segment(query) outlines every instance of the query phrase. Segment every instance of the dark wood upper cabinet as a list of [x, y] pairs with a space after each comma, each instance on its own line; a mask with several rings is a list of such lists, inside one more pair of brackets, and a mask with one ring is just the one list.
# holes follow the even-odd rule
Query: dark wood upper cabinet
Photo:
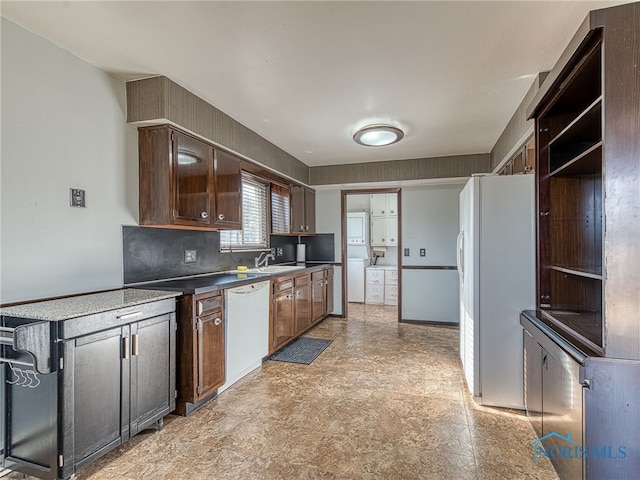
[[295, 185], [291, 187], [291, 233], [300, 234], [311, 234], [315, 233], [315, 191], [307, 187]]
[[242, 229], [242, 196], [241, 163], [240, 159], [228, 153], [218, 149], [214, 150], [215, 211], [214, 224], [222, 228]]
[[213, 149], [208, 145], [192, 137], [176, 132], [171, 132], [171, 136], [173, 159], [172, 158], [174, 197], [173, 222], [177, 224], [194, 224], [211, 225], [213, 184], [211, 180], [213, 176], [213, 166], [212, 159]]
[[148, 225], [209, 228], [214, 229], [241, 229], [241, 162], [239, 158], [216, 148], [200, 139], [180, 131], [170, 126], [143, 127], [139, 129], [139, 224]]

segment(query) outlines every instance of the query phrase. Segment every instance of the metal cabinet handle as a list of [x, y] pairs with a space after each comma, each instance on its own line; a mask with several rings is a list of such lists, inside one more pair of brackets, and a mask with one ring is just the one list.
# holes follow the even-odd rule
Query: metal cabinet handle
[[225, 215], [221, 213], [219, 215], [218, 213], [218, 218], [219, 220], [223, 220], [225, 219]]
[[200, 216], [202, 217], [200, 218], [207, 219], [209, 215], [206, 211], [202, 211], [204, 212], [201, 212]]
[[129, 337], [123, 337], [123, 347], [122, 345], [123, 351], [123, 358], [126, 359], [124, 360], [129, 359]]
[[299, 228], [300, 231], [304, 231], [304, 226], [301, 225]]
[[309, 226], [307, 226], [309, 225], [305, 226], [305, 230], [308, 231], [309, 230]]
[[132, 334], [132, 356], [137, 356], [139, 353], [139, 336], [138, 334], [134, 334], [133, 336]]
[[383, 242], [386, 240], [383, 238], [380, 240]]
[[214, 325], [219, 326], [222, 322], [220, 318], [219, 317], [214, 320]]
[[117, 319], [120, 320], [126, 320], [134, 318], [142, 314], [142, 312], [140, 311], [134, 311], [136, 312], [132, 312], [125, 314], [117, 316]]

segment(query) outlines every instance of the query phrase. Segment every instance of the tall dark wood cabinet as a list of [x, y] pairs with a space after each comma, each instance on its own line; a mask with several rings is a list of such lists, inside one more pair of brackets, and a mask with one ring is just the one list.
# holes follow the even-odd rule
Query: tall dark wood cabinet
[[542, 438], [541, 446], [561, 453], [561, 446], [582, 447], [585, 453], [577, 456], [557, 455], [551, 460], [562, 478], [636, 478], [640, 473], [640, 389], [637, 385], [640, 375], [640, 2], [590, 12], [529, 107], [528, 114], [536, 123], [537, 231], [537, 311], [523, 312], [521, 322], [525, 331], [525, 404], [535, 429]]

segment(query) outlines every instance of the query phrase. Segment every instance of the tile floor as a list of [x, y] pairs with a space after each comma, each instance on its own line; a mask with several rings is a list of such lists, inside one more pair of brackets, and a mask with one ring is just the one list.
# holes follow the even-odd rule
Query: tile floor
[[316, 479], [437, 480], [558, 479], [548, 461], [534, 462], [530, 443], [536, 436], [523, 413], [476, 406], [464, 386], [458, 355], [458, 331], [454, 328], [396, 323], [396, 308], [352, 304], [349, 308], [349, 319], [329, 318], [307, 334], [312, 337], [333, 339], [333, 343], [309, 366], [269, 361], [190, 417], [168, 416], [161, 432], [144, 432], [77, 474], [78, 480], [177, 479], [213, 479], [272, 480]]

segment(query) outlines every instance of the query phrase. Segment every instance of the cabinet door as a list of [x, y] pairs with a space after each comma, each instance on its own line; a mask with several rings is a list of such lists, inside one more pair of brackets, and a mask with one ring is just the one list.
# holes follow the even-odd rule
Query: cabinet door
[[397, 216], [397, 209], [398, 205], [397, 200], [397, 196], [396, 192], [391, 194], [386, 194], [386, 202], [388, 210], [388, 215], [394, 217], [392, 216]]
[[242, 229], [242, 220], [241, 216], [242, 208], [242, 188], [241, 165], [240, 159], [231, 155], [226, 152], [216, 149], [214, 153], [215, 207], [215, 214], [213, 222], [216, 226], [232, 229]]
[[197, 335], [196, 348], [196, 369], [197, 373], [196, 377], [197, 381], [196, 391], [197, 397], [196, 401], [208, 395], [225, 382], [225, 336], [224, 323], [221, 311], [212, 314], [196, 318], [196, 331]]
[[294, 293], [295, 335], [297, 335], [307, 329], [311, 323], [311, 304], [310, 285], [306, 284], [295, 288]]
[[[551, 435], [542, 442], [547, 450], [557, 448], [561, 450], [568, 446], [583, 445], [583, 391], [582, 386], [579, 382], [579, 373], [577, 364], [566, 354], [558, 349], [552, 354], [543, 348], [543, 359], [542, 406], [543, 410], [542, 427], [543, 436]], [[571, 458], [554, 458], [553, 463], [560, 477], [564, 479], [582, 479], [583, 466], [581, 459]], [[555, 433], [564, 437], [571, 436], [572, 444], [552, 433]]]
[[[129, 327], [125, 326], [71, 340], [65, 343], [65, 365], [62, 371], [64, 376], [64, 434], [73, 436], [64, 445], [73, 445], [73, 458], [65, 459], [65, 466], [70, 464], [82, 466], [129, 438], [129, 389], [130, 355]], [[73, 416], [73, 423], [69, 425], [69, 415]]]
[[373, 218], [371, 222], [371, 246], [385, 246], [387, 241], [386, 233], [387, 233], [386, 223], [386, 219], [380, 218]]
[[388, 207], [386, 198], [385, 194], [373, 194], [370, 196], [371, 206], [371, 215], [374, 217], [383, 217], [388, 215]]
[[323, 318], [326, 312], [326, 282], [324, 278], [313, 282], [312, 283], [312, 304], [311, 308], [312, 312], [312, 322], [314, 323], [318, 321]]
[[294, 333], [294, 308], [293, 289], [283, 291], [275, 295], [273, 301], [274, 303], [273, 316], [272, 342], [271, 340], [272, 352], [276, 350], [282, 345], [293, 337]]
[[398, 222], [397, 217], [390, 217], [385, 220], [386, 224], [386, 228], [387, 244], [389, 246], [398, 246]]
[[333, 291], [334, 285], [334, 274], [333, 267], [331, 267], [326, 270], [325, 276], [326, 274], [326, 314], [331, 314], [334, 309], [334, 295]]
[[156, 317], [131, 325], [131, 369], [130, 392], [130, 436], [134, 435], [150, 425], [159, 418], [171, 412], [175, 407], [175, 314], [167, 314]]
[[527, 414], [537, 436], [542, 438], [542, 367], [543, 361], [542, 348], [527, 331], [523, 331], [524, 339], [523, 345], [524, 351], [524, 401]]
[[304, 232], [305, 222], [305, 201], [304, 188], [299, 186], [292, 186], [291, 191], [291, 232], [294, 233]]
[[173, 214], [175, 224], [196, 225], [210, 225], [212, 212], [211, 205], [213, 184], [212, 180], [213, 176], [212, 147], [196, 139], [174, 131], [172, 135], [173, 145], [173, 179], [174, 197]]
[[292, 186], [291, 191], [291, 233], [315, 233], [315, 191], [306, 187], [298, 186]]
[[304, 204], [305, 218], [305, 233], [315, 233], [315, 190], [308, 188], [304, 188], [304, 198], [305, 206]]

